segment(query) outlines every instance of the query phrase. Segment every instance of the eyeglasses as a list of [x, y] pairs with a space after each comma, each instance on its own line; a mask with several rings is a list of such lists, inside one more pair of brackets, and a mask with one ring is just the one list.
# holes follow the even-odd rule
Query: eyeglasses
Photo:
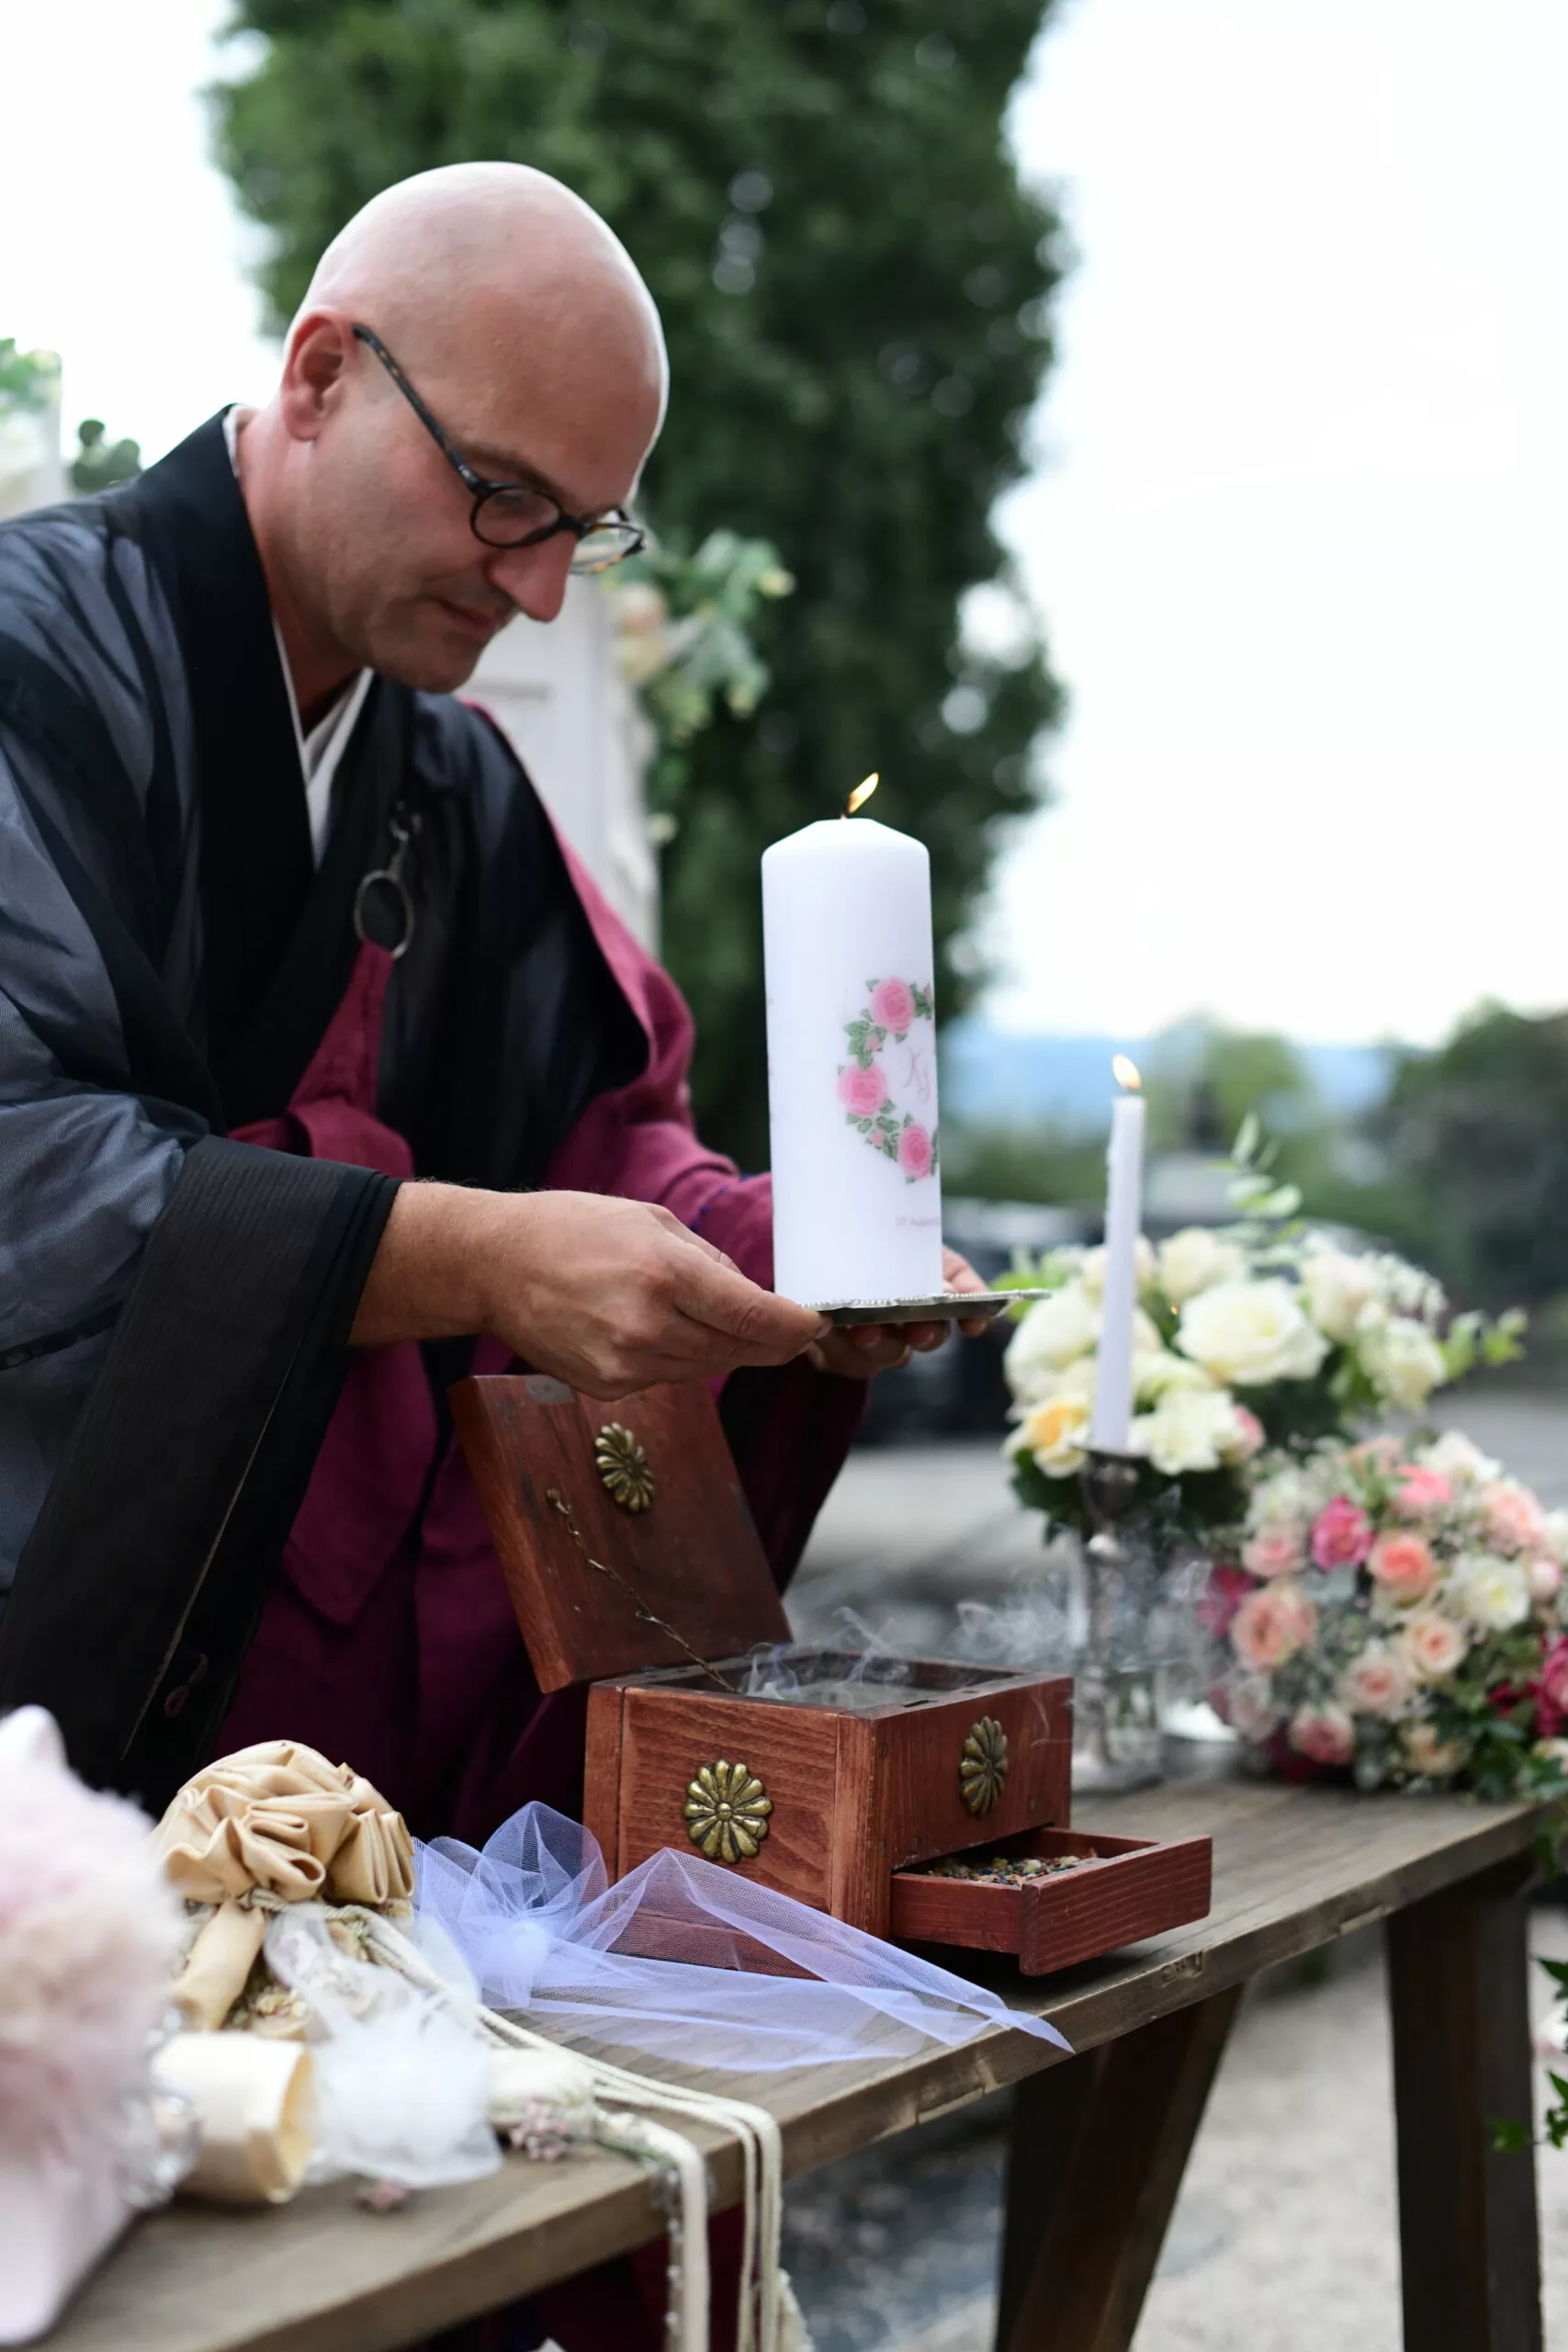
[[471, 495], [470, 528], [482, 544], [502, 548], [530, 547], [568, 532], [578, 540], [570, 567], [576, 573], [598, 572], [637, 552], [645, 545], [645, 532], [618, 508], [600, 515], [573, 515], [546, 492], [525, 483], [484, 479], [462, 458], [389, 351], [369, 328], [355, 323], [352, 334], [375, 354]]

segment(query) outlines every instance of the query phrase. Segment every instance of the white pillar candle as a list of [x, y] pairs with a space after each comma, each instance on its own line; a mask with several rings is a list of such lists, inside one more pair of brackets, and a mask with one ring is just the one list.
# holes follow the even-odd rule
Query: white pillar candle
[[930, 860], [923, 844], [868, 819], [854, 817], [816, 822], [770, 847], [761, 859], [776, 1289], [806, 1305], [935, 1295], [942, 1286]]
[[1090, 1443], [1098, 1451], [1126, 1452], [1129, 1441], [1134, 1396], [1134, 1333], [1137, 1297], [1137, 1246], [1141, 1233], [1143, 1166], [1145, 1107], [1140, 1093], [1129, 1091], [1115, 1100], [1107, 1160], [1107, 1197], [1101, 1320]]

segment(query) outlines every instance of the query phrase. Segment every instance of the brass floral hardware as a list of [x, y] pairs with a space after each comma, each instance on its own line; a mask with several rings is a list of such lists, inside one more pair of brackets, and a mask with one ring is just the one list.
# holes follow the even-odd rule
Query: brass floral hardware
[[997, 1720], [987, 1715], [979, 1719], [971, 1728], [964, 1739], [959, 1769], [960, 1790], [964, 1804], [973, 1815], [981, 1816], [990, 1812], [1001, 1797], [1009, 1770], [1009, 1750], [1006, 1734]]
[[646, 1451], [632, 1430], [618, 1422], [608, 1423], [600, 1430], [594, 1444], [595, 1464], [602, 1483], [618, 1507], [633, 1514], [647, 1510], [653, 1501], [656, 1485]]
[[754, 1858], [767, 1835], [773, 1805], [761, 1781], [742, 1764], [721, 1759], [702, 1767], [688, 1786], [684, 1809], [688, 1837], [708, 1860], [729, 1864]]

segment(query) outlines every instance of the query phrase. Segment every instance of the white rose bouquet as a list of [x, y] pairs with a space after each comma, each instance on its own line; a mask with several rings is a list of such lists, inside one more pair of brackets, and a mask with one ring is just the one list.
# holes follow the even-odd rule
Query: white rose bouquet
[[1556, 1796], [1568, 1791], [1568, 1635], [1563, 1629], [1563, 1569], [1568, 1561], [1568, 1513], [1545, 1513], [1537, 1498], [1457, 1432], [1414, 1444], [1385, 1435], [1353, 1445], [1329, 1441], [1298, 1458], [1276, 1454], [1256, 1464], [1244, 1521], [1219, 1547], [1197, 1615], [1215, 1645], [1212, 1702], [1262, 1761], [1289, 1774], [1349, 1770], [1359, 1786], [1462, 1785], [1490, 1798]]
[[[1131, 1450], [1143, 1459], [1144, 1501], [1198, 1535], [1238, 1521], [1246, 1506], [1245, 1466], [1268, 1447], [1300, 1450], [1393, 1411], [1421, 1411], [1434, 1390], [1480, 1363], [1502, 1363], [1518, 1353], [1523, 1314], [1452, 1316], [1439, 1283], [1393, 1254], [1354, 1252], [1299, 1216], [1300, 1193], [1271, 1183], [1262, 1167], [1258, 1127], [1249, 1120], [1235, 1148], [1236, 1224], [1224, 1229], [1190, 1228], [1140, 1252]], [[1058, 1525], [1085, 1525], [1077, 1476], [1086, 1457], [1097, 1370], [1103, 1250], [1063, 1248], [1000, 1280], [1050, 1293], [1023, 1311], [1005, 1356], [1015, 1423], [1005, 1447], [1021, 1498]]]

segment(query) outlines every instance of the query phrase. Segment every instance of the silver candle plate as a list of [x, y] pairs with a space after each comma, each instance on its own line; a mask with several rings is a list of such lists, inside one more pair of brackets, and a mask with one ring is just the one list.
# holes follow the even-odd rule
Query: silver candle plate
[[1047, 1295], [1043, 1289], [1018, 1289], [964, 1294], [948, 1291], [923, 1298], [890, 1300], [862, 1299], [823, 1303], [804, 1302], [836, 1326], [911, 1323], [966, 1320], [990, 1320], [1013, 1304], [1032, 1302]]

